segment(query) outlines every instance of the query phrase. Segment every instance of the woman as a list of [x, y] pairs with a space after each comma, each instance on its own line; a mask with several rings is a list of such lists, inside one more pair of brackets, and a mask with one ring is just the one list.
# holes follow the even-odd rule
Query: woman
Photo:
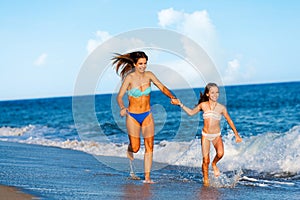
[[212, 166], [215, 176], [217, 177], [221, 174], [216, 164], [223, 157], [224, 153], [224, 148], [223, 143], [221, 137], [221, 131], [220, 124], [221, 116], [223, 115], [232, 129], [235, 135], [237, 143], [242, 142], [242, 139], [239, 135], [234, 124], [229, 115], [225, 106], [217, 102], [219, 95], [219, 89], [216, 83], [208, 83], [205, 88], [204, 94], [200, 93], [200, 99], [197, 106], [193, 110], [185, 106], [178, 100], [177, 101], [181, 107], [188, 115], [192, 116], [201, 111], [203, 111], [203, 119], [204, 123], [202, 131], [202, 135], [201, 140], [203, 161], [202, 165], [203, 179], [204, 186], [208, 186], [209, 184], [208, 172], [210, 160], [210, 143], [211, 141], [216, 151], [216, 155], [212, 162]]
[[[140, 148], [140, 133], [141, 131], [144, 138], [145, 149], [144, 162], [145, 183], [153, 183], [150, 177], [150, 173], [152, 165], [154, 138], [154, 123], [150, 103], [151, 83], [153, 83], [167, 96], [171, 99], [175, 98], [171, 91], [164, 86], [151, 71], [146, 71], [147, 65], [148, 57], [144, 52], [138, 51], [121, 55], [122, 54], [117, 54], [113, 59], [113, 64], [116, 68], [116, 72], [119, 73], [123, 81], [117, 96], [117, 102], [120, 108], [120, 116], [126, 116], [126, 125], [128, 133], [129, 141], [127, 156], [131, 161], [134, 159], [133, 153], [137, 153]], [[122, 99], [127, 91], [129, 104], [126, 108]]]

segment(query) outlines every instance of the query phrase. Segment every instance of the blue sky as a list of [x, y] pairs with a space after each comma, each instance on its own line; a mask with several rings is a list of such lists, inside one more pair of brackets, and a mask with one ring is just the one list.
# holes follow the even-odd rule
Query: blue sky
[[[72, 96], [76, 79], [83, 63], [93, 49], [106, 39], [127, 31], [148, 27], [162, 28], [176, 31], [189, 37], [201, 45], [216, 64], [225, 84], [230, 85], [256, 83], [295, 81], [300, 81], [300, 61], [298, 57], [300, 48], [300, 12], [300, 2], [290, 0], [286, 1], [268, 0], [264, 1], [256, 0], [205, 0], [173, 1], [169, 0], [141, 1], [95, 0], [81, 1], [77, 0], [47, 1], [36, 0], [20, 1], [8, 1], [0, 0], [0, 38], [1, 42], [0, 53], [1, 57], [0, 76], [0, 100], [5, 100], [64, 96]], [[115, 82], [118, 78], [110, 80]]]

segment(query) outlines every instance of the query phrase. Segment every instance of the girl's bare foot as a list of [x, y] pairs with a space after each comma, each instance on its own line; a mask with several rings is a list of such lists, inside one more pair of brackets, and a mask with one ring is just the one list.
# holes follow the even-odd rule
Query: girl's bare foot
[[220, 176], [220, 172], [218, 168], [215, 164], [212, 164], [212, 166], [214, 173], [215, 177], [219, 177]]
[[203, 185], [208, 187], [209, 185], [209, 180], [207, 179], [203, 179]]

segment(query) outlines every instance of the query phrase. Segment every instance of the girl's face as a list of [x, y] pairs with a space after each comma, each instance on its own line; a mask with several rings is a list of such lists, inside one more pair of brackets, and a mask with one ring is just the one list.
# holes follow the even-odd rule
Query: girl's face
[[209, 99], [209, 100], [214, 101], [216, 102], [219, 96], [219, 91], [218, 87], [217, 87], [214, 86], [210, 88], [208, 93], [207, 94], [207, 95]]
[[139, 58], [137, 62], [137, 63], [134, 64], [136, 71], [140, 72], [142, 73], [143, 71], [144, 73], [147, 66], [147, 62], [146, 58]]

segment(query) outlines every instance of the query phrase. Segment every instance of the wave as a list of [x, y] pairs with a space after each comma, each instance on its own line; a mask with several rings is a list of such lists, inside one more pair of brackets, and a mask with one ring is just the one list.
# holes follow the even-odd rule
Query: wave
[[[296, 163], [300, 163], [300, 126], [296, 126], [286, 132], [282, 133], [267, 133], [243, 138], [243, 143], [236, 144], [234, 138], [234, 134], [229, 131], [227, 135], [223, 136], [225, 155], [219, 163], [220, 170], [225, 171], [231, 171], [239, 169], [253, 170], [259, 172], [269, 173], [275, 176], [281, 176], [284, 174], [299, 174], [300, 166]], [[93, 140], [67, 139], [57, 137], [54, 133], [50, 138], [47, 134], [54, 131], [53, 128], [29, 125], [21, 128], [4, 127], [0, 127], [0, 140], [5, 141], [56, 147], [81, 151], [97, 156], [101, 156], [126, 157], [127, 143], [98, 142]], [[153, 161], [165, 164], [192, 167], [200, 167], [202, 163], [201, 146], [200, 139], [196, 138], [187, 142], [168, 141], [164, 140], [156, 144], [155, 143]], [[142, 146], [139, 152], [135, 156], [136, 159], [143, 159], [144, 148]], [[211, 158], [216, 154], [212, 146], [211, 147]]]
[[0, 136], [21, 136], [25, 133], [32, 129], [33, 128], [35, 127], [31, 125], [28, 125], [30, 126], [26, 126], [21, 128], [15, 128], [7, 126], [3, 127], [0, 128]]

